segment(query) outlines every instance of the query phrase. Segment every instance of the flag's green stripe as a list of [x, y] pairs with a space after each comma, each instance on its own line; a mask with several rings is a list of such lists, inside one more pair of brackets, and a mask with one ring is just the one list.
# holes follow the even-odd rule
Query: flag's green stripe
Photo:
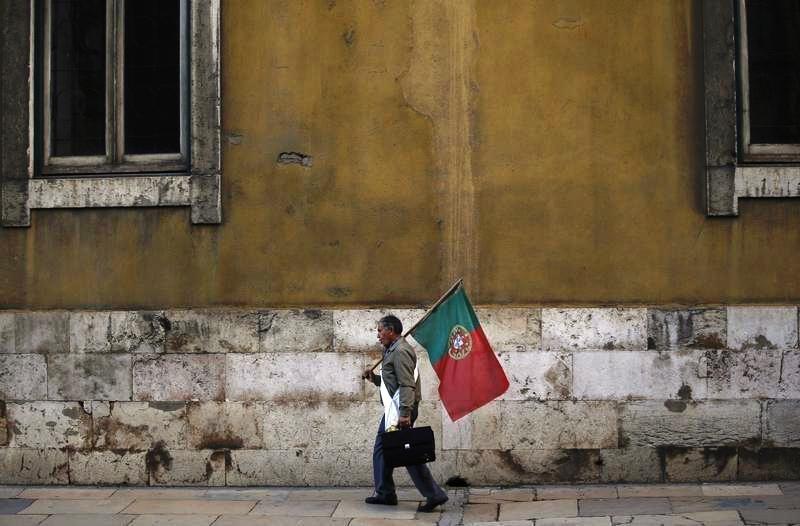
[[463, 326], [468, 332], [472, 332], [479, 324], [473, 309], [468, 300], [463, 288], [459, 287], [454, 293], [438, 306], [423, 323], [413, 330], [411, 334], [415, 340], [427, 350], [431, 363], [434, 364], [447, 353], [449, 345], [449, 338], [451, 330], [457, 324]]

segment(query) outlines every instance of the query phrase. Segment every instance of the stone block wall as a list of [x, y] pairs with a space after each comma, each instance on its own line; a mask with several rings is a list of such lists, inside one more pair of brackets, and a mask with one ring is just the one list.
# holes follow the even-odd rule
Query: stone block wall
[[[223, 310], [0, 312], [0, 484], [263, 485], [371, 485], [371, 449], [381, 412], [376, 388], [360, 379], [361, 372], [380, 357], [373, 328], [383, 310]], [[635, 308], [478, 308], [477, 313], [509, 377], [511, 388], [499, 399], [453, 424], [438, 402], [436, 378], [422, 349], [418, 349], [424, 391], [419, 424], [433, 426], [439, 451], [432, 470], [442, 482], [458, 475], [472, 484], [763, 480], [800, 477], [800, 357], [797, 307], [726, 307], [687, 309]], [[409, 326], [422, 316], [423, 310], [392, 310]]]

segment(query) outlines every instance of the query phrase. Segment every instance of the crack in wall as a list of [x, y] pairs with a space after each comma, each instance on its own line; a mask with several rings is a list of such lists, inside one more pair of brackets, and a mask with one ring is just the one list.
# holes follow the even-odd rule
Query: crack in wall
[[434, 134], [432, 151], [438, 177], [436, 187], [443, 229], [441, 286], [445, 288], [462, 276], [473, 294], [477, 293], [478, 281], [477, 231], [478, 217], [471, 147], [475, 60], [477, 48], [474, 0], [437, 0], [424, 2], [415, 1], [411, 8], [411, 22], [413, 39], [408, 68], [399, 78], [404, 99], [412, 110], [422, 115], [432, 123]]

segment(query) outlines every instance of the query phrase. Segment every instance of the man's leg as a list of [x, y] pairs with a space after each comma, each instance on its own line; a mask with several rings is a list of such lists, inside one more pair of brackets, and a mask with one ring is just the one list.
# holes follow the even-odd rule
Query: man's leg
[[393, 468], [386, 466], [384, 462], [382, 442], [381, 435], [384, 431], [384, 420], [382, 417], [376, 437], [373, 452], [373, 467], [374, 483], [376, 496], [382, 499], [391, 501], [393, 499], [396, 503], [396, 490], [393, 478]]
[[407, 466], [407, 470], [415, 486], [422, 495], [429, 501], [440, 501], [446, 499], [446, 494], [442, 488], [437, 484], [426, 464]]
[[[436, 506], [445, 502], [448, 500], [447, 494], [436, 482], [426, 464], [407, 466], [407, 470], [415, 486], [418, 490], [426, 499], [426, 503], [420, 506], [420, 510], [427, 511], [432, 511]], [[418, 410], [415, 406], [411, 413], [412, 427], [418, 415]], [[421, 506], [430, 506], [430, 510], [423, 510]]]
[[380, 434], [383, 429], [384, 423], [382, 417], [374, 443], [373, 454], [373, 475], [375, 494], [378, 495], [378, 490], [381, 486], [383, 474], [383, 460], [382, 449], [380, 441]]

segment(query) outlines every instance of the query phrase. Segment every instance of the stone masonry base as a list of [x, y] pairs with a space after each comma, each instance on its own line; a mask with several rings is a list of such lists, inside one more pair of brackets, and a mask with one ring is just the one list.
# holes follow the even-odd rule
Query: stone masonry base
[[[0, 311], [0, 484], [49, 484], [362, 486], [371, 484], [371, 449], [381, 412], [376, 388], [360, 379], [360, 373], [379, 358], [374, 328], [384, 310], [194, 310], [150, 311]], [[433, 426], [437, 442], [437, 461], [430, 466], [439, 480], [480, 485], [580, 482], [660, 482], [800, 479], [800, 359], [797, 306], [708, 308], [480, 308], [476, 311], [512, 385], [502, 397], [453, 424], [438, 402], [437, 380], [423, 349], [418, 349], [424, 399], [418, 424]], [[393, 310], [408, 327], [423, 315], [423, 310]], [[398, 472], [398, 483], [408, 483], [407, 474]]]

